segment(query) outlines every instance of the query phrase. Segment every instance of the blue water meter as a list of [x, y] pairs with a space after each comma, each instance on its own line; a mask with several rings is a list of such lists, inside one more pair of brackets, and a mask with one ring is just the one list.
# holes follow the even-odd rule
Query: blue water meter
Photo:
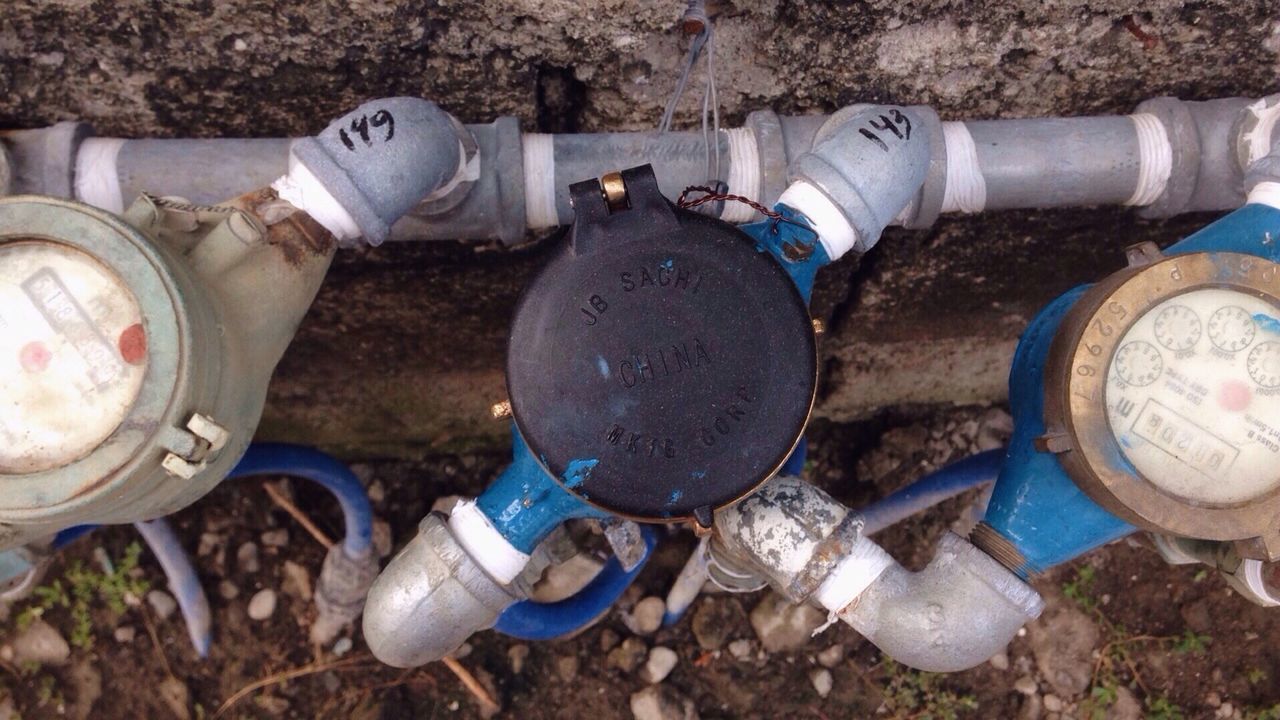
[[1010, 387], [1016, 427], [1010, 454], [975, 542], [1023, 575], [1040, 571], [1139, 528], [1185, 537], [1233, 542], [1243, 557], [1273, 560], [1280, 556], [1280, 270], [1275, 243], [1280, 237], [1280, 209], [1250, 204], [1161, 253], [1153, 244], [1137, 246], [1128, 251], [1129, 266], [1095, 285], [1076, 288], [1049, 305], [1029, 326], [1016, 353]]

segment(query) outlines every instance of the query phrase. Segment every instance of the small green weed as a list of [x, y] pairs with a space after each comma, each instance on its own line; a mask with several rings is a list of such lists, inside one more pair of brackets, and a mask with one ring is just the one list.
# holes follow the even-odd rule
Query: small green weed
[[941, 687], [938, 674], [915, 671], [886, 658], [883, 664], [888, 680], [883, 690], [885, 704], [892, 718], [910, 718], [914, 720], [955, 720], [977, 709], [979, 702], [971, 695], [961, 695]]
[[30, 626], [33, 621], [56, 609], [69, 611], [71, 624], [68, 640], [72, 646], [82, 649], [91, 649], [93, 644], [93, 628], [92, 611], [97, 603], [101, 603], [114, 613], [121, 614], [127, 609], [126, 598], [141, 598], [150, 587], [145, 579], [133, 577], [141, 552], [141, 546], [136, 542], [129, 545], [118, 563], [108, 572], [101, 572], [85, 566], [81, 561], [75, 560], [67, 567], [64, 576], [34, 590], [32, 603], [16, 615], [15, 624], [20, 630]]

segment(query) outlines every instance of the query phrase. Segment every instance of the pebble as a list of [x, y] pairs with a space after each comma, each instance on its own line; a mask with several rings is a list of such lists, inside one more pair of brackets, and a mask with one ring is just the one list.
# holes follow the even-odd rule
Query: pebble
[[657, 646], [650, 650], [647, 662], [640, 672], [641, 679], [651, 684], [660, 683], [668, 676], [678, 663], [678, 656], [676, 652], [667, 647]]
[[224, 580], [220, 582], [218, 587], [220, 596], [226, 600], [233, 600], [240, 595], [240, 588], [234, 583], [228, 580]]
[[341, 686], [341, 682], [336, 673], [331, 671], [322, 674], [321, 679], [323, 686], [328, 694], [332, 695], [338, 691]]
[[728, 649], [730, 654], [736, 659], [740, 661], [744, 661], [749, 659], [752, 653], [752, 641], [745, 639], [740, 639], [729, 642]]
[[1221, 696], [1218, 692], [1214, 691], [1207, 694], [1204, 701], [1208, 706], [1216, 708], [1222, 705], [1222, 700]]
[[384, 520], [374, 520], [372, 528], [372, 543], [377, 552], [380, 559], [385, 558], [391, 555], [393, 548], [393, 537], [390, 524]]
[[113, 636], [116, 641], [123, 644], [128, 644], [133, 642], [136, 636], [136, 629], [131, 626], [126, 625], [118, 627], [114, 630]]
[[611, 629], [606, 628], [600, 632], [599, 641], [601, 651], [606, 653], [616, 647], [621, 640], [620, 636]]
[[1054, 694], [1046, 694], [1043, 698], [1044, 709], [1049, 712], [1060, 712], [1063, 710], [1064, 706], [1063, 700]]
[[162, 620], [166, 619], [171, 616], [177, 608], [176, 600], [169, 593], [159, 590], [151, 590], [146, 594], [146, 599], [158, 617]]
[[574, 681], [577, 678], [580, 667], [580, 663], [579, 658], [574, 655], [557, 658], [556, 663], [556, 671], [561, 680], [567, 683]]
[[1038, 689], [1037, 683], [1029, 676], [1022, 676], [1015, 681], [1014, 686], [1014, 690], [1024, 695], [1033, 695], [1037, 693]]
[[1214, 715], [1215, 719], [1220, 720], [1225, 720], [1233, 717], [1235, 713], [1234, 707], [1231, 703], [1227, 702], [1218, 707]]
[[210, 555], [226, 541], [221, 535], [210, 532], [203, 532], [200, 536], [197, 548], [197, 557], [204, 557]]
[[451, 513], [454, 507], [461, 501], [465, 499], [462, 495], [448, 495], [436, 499], [433, 503], [431, 508], [432, 512], [440, 512], [447, 515]]
[[829, 669], [823, 668], [819, 668], [812, 671], [809, 676], [811, 682], [819, 697], [826, 699], [833, 688], [833, 677]]
[[275, 613], [277, 602], [277, 596], [275, 591], [270, 589], [265, 589], [258, 592], [250, 599], [247, 610], [248, 615], [252, 620], [262, 621], [271, 617]]
[[337, 657], [341, 657], [351, 651], [353, 647], [353, 642], [350, 637], [342, 637], [335, 642], [332, 649], [333, 654]]
[[647, 647], [644, 641], [634, 637], [628, 637], [620, 645], [609, 652], [606, 658], [606, 664], [628, 673], [633, 671], [647, 655]]
[[12, 664], [20, 666], [29, 663], [44, 665], [65, 665], [70, 657], [70, 647], [58, 630], [42, 620], [36, 620], [13, 639], [12, 646]]
[[93, 716], [93, 710], [96, 703], [102, 696], [102, 675], [89, 659], [81, 659], [74, 663], [66, 674], [66, 680], [73, 690], [72, 695], [76, 700], [66, 709], [65, 716], [71, 720], [86, 720]]
[[695, 638], [702, 649], [711, 651], [718, 650], [723, 646], [735, 629], [742, 625], [742, 610], [736, 599], [724, 597], [707, 597], [700, 601], [693, 614], [690, 625]]
[[1074, 697], [1083, 694], [1090, 684], [1094, 666], [1093, 651], [1099, 644], [1101, 637], [1100, 630], [1092, 618], [1067, 601], [1063, 601], [1054, 609], [1047, 612], [1028, 627], [1030, 646], [1041, 675], [1060, 697]]
[[288, 530], [284, 528], [277, 529], [263, 532], [260, 537], [262, 545], [266, 547], [281, 548], [286, 547], [289, 542], [289, 534]]
[[630, 631], [638, 635], [646, 636], [654, 633], [661, 627], [663, 616], [665, 612], [665, 603], [663, 599], [655, 596], [650, 596], [639, 601], [629, 614], [624, 614], [623, 621]]
[[181, 680], [173, 676], [169, 676], [158, 685], [158, 693], [161, 699], [178, 720], [190, 720], [191, 716], [190, 707], [190, 695], [188, 686]]
[[240, 38], [236, 38], [233, 42], [233, 50], [237, 52], [243, 52], [248, 49], [248, 45], [245, 40]]
[[281, 589], [286, 594], [304, 601], [310, 601], [312, 597], [312, 584], [308, 570], [301, 565], [292, 561], [287, 560], [283, 563], [282, 570], [283, 578]]
[[367, 491], [370, 501], [375, 504], [381, 504], [385, 499], [386, 495], [385, 486], [381, 480], [374, 480], [368, 487]]
[[509, 648], [507, 652], [513, 674], [520, 674], [524, 668], [525, 664], [530, 653], [530, 649], [528, 645], [520, 644]]
[[1119, 685], [1115, 702], [1110, 707], [1107, 714], [1107, 720], [1141, 720], [1144, 714], [1142, 707], [1134, 695], [1127, 687]]
[[666, 685], [652, 685], [635, 693], [630, 696], [630, 708], [636, 720], [698, 720], [699, 716], [693, 702]]
[[750, 622], [758, 638], [767, 652], [786, 652], [798, 650], [806, 646], [815, 630], [825, 624], [827, 619], [826, 614], [808, 604], [794, 605], [775, 593], [767, 593], [765, 597], [750, 613]]
[[1013, 419], [1007, 412], [998, 408], [992, 408], [985, 412], [980, 421], [977, 429], [976, 448], [980, 451], [986, 451], [1001, 448], [1008, 443], [1013, 431]]
[[820, 652], [817, 656], [818, 663], [825, 668], [834, 668], [842, 662], [845, 656], [845, 647], [841, 644], [837, 643]]
[[583, 553], [573, 556], [564, 562], [548, 567], [541, 578], [532, 589], [529, 599], [535, 602], [544, 603], [558, 602], [576, 594], [594, 579], [605, 565], [603, 561], [589, 554]]
[[260, 569], [259, 552], [258, 547], [254, 542], [246, 542], [239, 547], [236, 554], [237, 565], [240, 570], [247, 573], [257, 573]]
[[989, 663], [995, 670], [1005, 671], [1010, 668], [1010, 662], [1007, 652], [1001, 651], [989, 659]]

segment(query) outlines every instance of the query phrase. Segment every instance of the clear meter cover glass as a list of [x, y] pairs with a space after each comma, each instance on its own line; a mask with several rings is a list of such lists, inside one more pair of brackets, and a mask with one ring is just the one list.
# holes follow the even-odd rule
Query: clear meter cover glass
[[137, 398], [146, 373], [147, 337], [138, 301], [116, 275], [90, 255], [60, 243], [34, 240], [0, 243], [0, 474], [34, 473], [63, 466], [89, 454], [119, 427]]
[[1148, 481], [1165, 492], [1194, 503], [1223, 506], [1246, 502], [1261, 497], [1280, 485], [1280, 310], [1262, 298], [1227, 288], [1213, 287], [1198, 289], [1166, 299], [1150, 308], [1127, 329], [1113, 354], [1105, 384], [1105, 400], [1108, 423], [1126, 459]]

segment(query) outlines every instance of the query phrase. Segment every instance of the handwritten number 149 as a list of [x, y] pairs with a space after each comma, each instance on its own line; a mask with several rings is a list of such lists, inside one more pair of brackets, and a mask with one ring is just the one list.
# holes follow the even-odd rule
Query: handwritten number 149
[[345, 147], [350, 151], [355, 151], [357, 147], [350, 133], [354, 133], [365, 146], [371, 147], [373, 143], [371, 136], [371, 129], [385, 128], [385, 135], [381, 138], [381, 142], [390, 142], [394, 136], [395, 124], [394, 118], [388, 110], [379, 110], [371, 116], [363, 115], [351, 121], [349, 129], [343, 128], [339, 130], [339, 137]]

